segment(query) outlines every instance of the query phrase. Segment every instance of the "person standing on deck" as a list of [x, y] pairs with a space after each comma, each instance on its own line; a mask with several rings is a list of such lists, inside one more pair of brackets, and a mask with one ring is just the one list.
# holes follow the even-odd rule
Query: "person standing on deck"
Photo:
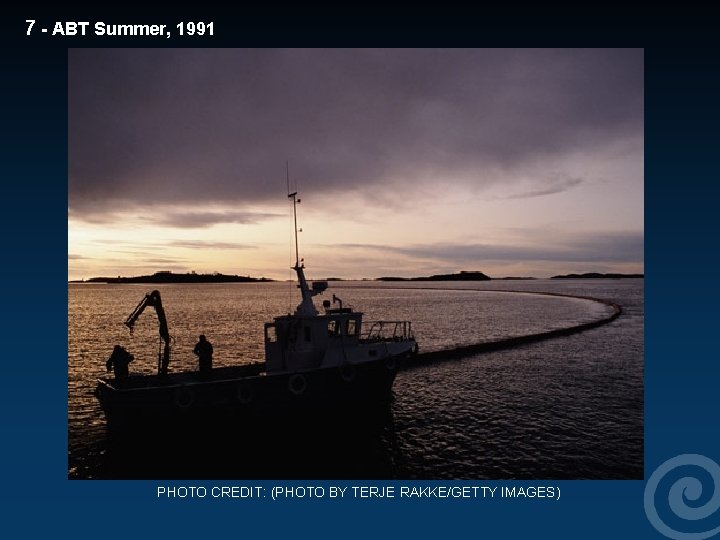
[[205, 335], [200, 335], [198, 343], [195, 346], [193, 352], [199, 357], [199, 369], [201, 374], [208, 375], [212, 368], [212, 361], [213, 347], [211, 343], [207, 340]]
[[127, 379], [129, 375], [129, 371], [128, 364], [134, 360], [134, 356], [128, 352], [125, 348], [119, 345], [115, 345], [112, 353], [106, 363], [107, 371], [114, 370], [114, 378], [119, 381]]

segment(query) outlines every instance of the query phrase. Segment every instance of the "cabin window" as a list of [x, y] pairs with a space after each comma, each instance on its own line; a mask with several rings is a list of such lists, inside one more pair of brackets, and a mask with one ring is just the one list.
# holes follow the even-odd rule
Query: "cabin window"
[[271, 343], [273, 343], [277, 342], [277, 338], [276, 327], [274, 326], [268, 326], [270, 327], [266, 327], [266, 342]]
[[354, 319], [350, 319], [347, 323], [347, 334], [351, 336], [357, 335], [356, 334], [356, 322]]
[[337, 334], [337, 321], [333, 320], [329, 320], [331, 321], [328, 321], [328, 334], [332, 336]]
[[311, 340], [311, 327], [309, 326], [305, 326], [304, 329], [304, 335], [305, 341], [310, 342]]

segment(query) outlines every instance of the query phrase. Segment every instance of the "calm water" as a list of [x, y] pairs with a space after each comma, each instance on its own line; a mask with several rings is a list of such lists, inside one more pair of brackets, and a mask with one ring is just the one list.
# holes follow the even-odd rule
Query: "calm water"
[[[394, 386], [395, 401], [379, 429], [345, 438], [314, 433], [312, 443], [336, 446], [349, 457], [346, 464], [323, 470], [323, 462], [294, 464], [290, 475], [308, 478], [338, 477], [343, 478], [643, 478], [643, 280], [589, 280], [567, 281], [539, 280], [471, 283], [405, 283], [331, 282], [331, 291], [371, 319], [410, 319], [422, 351], [446, 349], [460, 345], [566, 327], [605, 317], [610, 307], [584, 300], [533, 295], [527, 292], [554, 292], [609, 299], [623, 306], [624, 314], [612, 323], [584, 333], [507, 350], [413, 368], [399, 373]], [[160, 345], [156, 316], [150, 308], [141, 317], [132, 336], [122, 323], [151, 286], [70, 284], [68, 314], [68, 461], [70, 478], [124, 477], [110, 466], [102, 412], [91, 393], [114, 344], [123, 344], [137, 357], [130, 369], [154, 374]], [[215, 346], [214, 365], [227, 365], [262, 360], [262, 323], [293, 309], [300, 298], [292, 283], [265, 284], [171, 285], [159, 286], [174, 341], [171, 369], [196, 369], [196, 358], [191, 352], [199, 334], [204, 332]], [[163, 471], [135, 472], [127, 476], [212, 477], [288, 476], [288, 471], [247, 468], [233, 458], [220, 461], [217, 469], [192, 468], [184, 458], [166, 462]], [[254, 443], [238, 434], [226, 458]]]

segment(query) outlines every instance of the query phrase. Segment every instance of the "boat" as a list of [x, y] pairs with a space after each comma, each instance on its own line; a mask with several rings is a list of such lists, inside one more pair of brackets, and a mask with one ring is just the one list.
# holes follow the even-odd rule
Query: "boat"
[[355, 311], [334, 294], [323, 302], [319, 311], [313, 298], [328, 291], [328, 281], [307, 281], [304, 260], [299, 257], [297, 233], [297, 206], [300, 201], [296, 192], [287, 194], [292, 199], [295, 230], [295, 272], [302, 299], [293, 313], [279, 316], [264, 324], [264, 362], [259, 362], [213, 368], [207, 372], [194, 371], [168, 372], [171, 340], [159, 291], [155, 290], [146, 295], [124, 323], [131, 329], [146, 307], [155, 307], [164, 344], [163, 352], [158, 354], [158, 373], [98, 378], [95, 394], [103, 409], [109, 433], [124, 433], [141, 427], [174, 425], [182, 428], [193, 423], [204, 424], [210, 419], [224, 422], [289, 418], [310, 414], [317, 418], [350, 409], [361, 414], [387, 406], [392, 397], [392, 386], [398, 371], [405, 360], [419, 352], [410, 321], [364, 321], [362, 312]]

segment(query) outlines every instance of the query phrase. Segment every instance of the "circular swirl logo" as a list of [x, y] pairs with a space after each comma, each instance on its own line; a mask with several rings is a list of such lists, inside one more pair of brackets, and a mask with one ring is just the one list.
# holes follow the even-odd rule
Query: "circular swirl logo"
[[[676, 540], [703, 540], [720, 533], [720, 525], [707, 529], [698, 522], [714, 515], [720, 508], [720, 466], [713, 460], [698, 454], [682, 454], [666, 461], [655, 470], [647, 482], [644, 495], [645, 512], [651, 524], [663, 535]], [[703, 494], [703, 482], [695, 476], [687, 476], [685, 472], [690, 468], [702, 469], [702, 475], [705, 479], [709, 476], [714, 484], [710, 496], [706, 496], [699, 502]], [[665, 486], [676, 475], [680, 476], [669, 488], [666, 507], [663, 503], [662, 510], [666, 519], [660, 516], [656, 495], [660, 501], [657, 491], [662, 482], [664, 494]], [[692, 532], [684, 532], [676, 529], [682, 520], [691, 525], [687, 529], [696, 529]]]

